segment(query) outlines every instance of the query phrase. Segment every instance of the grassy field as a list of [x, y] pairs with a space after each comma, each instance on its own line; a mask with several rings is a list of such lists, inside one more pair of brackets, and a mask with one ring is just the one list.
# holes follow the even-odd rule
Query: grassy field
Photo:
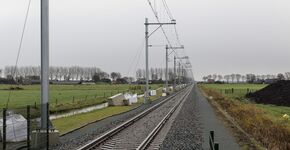
[[[50, 85], [50, 109], [52, 113], [57, 112], [64, 111], [75, 108], [79, 108], [101, 103], [107, 100], [107, 98], [115, 94], [122, 92], [130, 91], [135, 93], [143, 93], [144, 89], [143, 84], [140, 88], [140, 86], [124, 84], [120, 85], [97, 84], [95, 85]], [[34, 106], [36, 103], [36, 109], [39, 108], [40, 98], [40, 85], [16, 86], [20, 88], [19, 90], [10, 90], [11, 86], [9, 85], [0, 85], [0, 108], [5, 108], [9, 93], [11, 92], [9, 103], [9, 108], [18, 111], [24, 109], [28, 105]], [[163, 85], [150, 85], [152, 89], [156, 89]]]
[[290, 115], [290, 107], [277, 106], [271, 105], [257, 104], [246, 99], [245, 95], [249, 90], [247, 89], [252, 89], [253, 91], [258, 90], [266, 86], [267, 85], [243, 84], [204, 84], [199, 86], [201, 87], [208, 97], [212, 97], [212, 101], [216, 102], [223, 109], [232, 116], [235, 120], [245, 131], [251, 135], [264, 146], [269, 149], [290, 149], [290, 120], [284, 119], [283, 120], [282, 115], [286, 114]]
[[60, 131], [60, 134], [63, 134], [75, 129], [83, 126], [89, 123], [106, 118], [110, 116], [118, 114], [131, 110], [135, 106], [117, 106], [113, 107], [109, 107], [104, 109], [98, 110], [88, 113], [81, 114], [73, 116], [63, 118], [54, 120], [52, 122], [55, 128]]
[[[208, 88], [212, 89], [222, 94], [231, 98], [244, 98], [244, 97], [247, 93], [248, 92], [254, 92], [263, 88], [267, 86], [266, 84], [206, 84], [202, 86], [204, 86]], [[232, 92], [232, 88], [233, 90], [235, 92]]]
[[[226, 96], [235, 100], [239, 100], [243, 102], [248, 102], [245, 97], [248, 91], [253, 92], [254, 92], [263, 88], [267, 86], [266, 84], [205, 84], [207, 85], [202, 85], [204, 86], [222, 94], [222, 95]], [[270, 115], [271, 115], [274, 120], [280, 120], [282, 116], [282, 115], [286, 114], [290, 115], [290, 107], [277, 106], [268, 104], [256, 104], [254, 103], [257, 107], [261, 109]], [[234, 89], [234, 91], [232, 94], [232, 89]], [[227, 91], [228, 89], [228, 93]]]
[[[139, 106], [143, 103], [143, 98], [139, 98], [137, 103], [130, 106], [119, 106], [109, 107], [91, 112], [72, 116], [58, 119], [52, 121], [53, 124], [56, 129], [60, 131], [60, 134], [64, 134], [68, 132], [81, 127], [89, 123], [99, 120], [118, 114], [129, 111], [130, 110]], [[153, 101], [161, 97], [162, 93], [162, 89], [158, 89], [160, 90], [157, 90], [157, 95], [155, 96], [150, 97], [150, 100]]]

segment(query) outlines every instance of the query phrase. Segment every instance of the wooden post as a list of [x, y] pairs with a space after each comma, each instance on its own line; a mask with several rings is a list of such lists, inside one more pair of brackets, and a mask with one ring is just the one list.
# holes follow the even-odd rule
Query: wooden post
[[7, 111], [5, 107], [3, 110], [3, 139], [2, 140], [3, 144], [2, 147], [3, 145], [3, 150], [6, 150], [6, 113]]
[[214, 143], [214, 150], [219, 150], [219, 143]]
[[31, 121], [30, 112], [30, 107], [28, 104], [27, 109], [27, 150], [30, 150], [30, 130], [31, 122], [30, 119]]
[[210, 131], [210, 138], [211, 136], [213, 143], [214, 141], [214, 131]]

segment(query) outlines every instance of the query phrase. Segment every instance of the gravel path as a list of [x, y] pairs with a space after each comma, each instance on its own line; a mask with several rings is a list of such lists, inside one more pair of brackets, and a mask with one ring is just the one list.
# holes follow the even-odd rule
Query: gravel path
[[230, 129], [226, 128], [225, 122], [214, 112], [214, 110], [210, 104], [197, 87], [195, 87], [194, 92], [193, 98], [196, 105], [197, 111], [199, 112], [200, 116], [200, 122], [202, 127], [203, 143], [202, 147], [207, 150], [208, 148], [209, 150], [209, 133], [211, 130], [215, 131], [215, 141], [219, 143], [219, 148], [223, 150], [227, 149], [232, 150], [237, 150], [241, 149], [239, 145], [238, 145], [234, 136]]
[[165, 99], [165, 97], [161, 98], [150, 103], [151, 104], [142, 105], [139, 107], [125, 113], [107, 118], [88, 125], [84, 127], [67, 134], [61, 137], [60, 138], [60, 143], [51, 149], [60, 150], [65, 150], [74, 149], [101, 135], [103, 133], [115, 127], [119, 124], [122, 123], [130, 118], [131, 118], [148, 108]]
[[215, 132], [215, 140], [220, 144], [219, 148], [223, 150], [239, 150], [240, 148], [230, 130], [226, 128], [222, 121], [215, 113], [213, 109], [206, 99], [201, 93], [197, 87], [195, 86], [192, 91], [188, 98], [185, 102], [183, 106], [171, 127], [171, 128], [161, 146], [161, 149], [167, 150], [176, 149], [198, 149], [196, 150], [202, 149], [209, 150], [209, 132], [214, 129]]

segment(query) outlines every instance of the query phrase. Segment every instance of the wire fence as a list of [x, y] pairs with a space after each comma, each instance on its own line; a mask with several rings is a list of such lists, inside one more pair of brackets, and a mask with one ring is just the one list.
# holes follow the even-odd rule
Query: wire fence
[[[45, 127], [46, 128], [41, 128], [40, 125], [40, 119], [31, 118], [31, 106], [27, 106], [26, 109], [26, 114], [24, 115], [17, 114], [12, 111], [5, 108], [2, 111], [0, 119], [0, 133], [1, 131], [0, 138], [0, 149], [7, 150], [19, 150], [23, 149], [27, 150], [34, 149], [49, 149], [50, 138], [50, 134], [54, 132], [54, 129], [53, 129], [49, 120], [49, 114], [48, 112], [46, 113], [47, 117], [47, 123]], [[49, 104], [44, 104], [43, 108], [44, 107], [49, 107]]]
[[226, 89], [221, 89], [217, 90], [219, 93], [227, 95], [235, 95], [233, 94], [238, 95], [245, 95], [256, 92], [257, 91], [259, 90], [255, 89], [251, 89], [249, 88], [245, 89], [245, 88], [243, 89], [230, 88]]

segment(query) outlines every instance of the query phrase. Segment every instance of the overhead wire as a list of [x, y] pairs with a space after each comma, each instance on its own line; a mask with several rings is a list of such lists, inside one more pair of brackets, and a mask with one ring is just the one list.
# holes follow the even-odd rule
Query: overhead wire
[[[13, 69], [12, 75], [13, 79], [15, 79], [17, 75], [17, 68], [20, 56], [23, 43], [24, 36], [26, 28], [28, 17], [30, 9], [31, 4], [31, 0], [29, 0], [25, 16], [25, 18], [22, 30], [19, 44], [17, 54], [15, 65]], [[10, 90], [8, 96], [8, 98], [6, 102], [6, 109], [8, 109], [8, 106], [10, 101], [11, 93], [12, 95], [12, 90]]]
[[141, 46], [142, 44], [142, 48], [139, 48], [139, 52], [138, 50], [128, 70], [127, 75], [128, 76], [129, 76], [132, 70], [133, 65], [136, 59], [137, 63], [139, 63], [139, 60], [141, 53], [144, 49], [144, 47], [145, 39], [143, 39]]
[[[171, 21], [175, 19], [174, 18], [167, 4], [166, 0], [162, 0], [162, 2], [164, 6], [166, 12], [168, 16]], [[156, 9], [154, 9], [150, 0], [147, 0], [157, 21], [159, 23], [161, 23]], [[167, 42], [170, 47], [172, 47], [172, 45], [163, 27], [164, 26], [161, 26], [162, 32], [164, 35]], [[179, 45], [182, 46], [182, 44], [181, 44], [179, 36], [176, 25], [174, 25], [174, 29], [176, 38]], [[172, 51], [169, 53], [169, 57], [173, 52], [178, 58], [178, 53], [173, 49], [171, 48]], [[186, 51], [183, 49], [184, 54], [186, 54]], [[188, 60], [189, 62], [191, 61], [189, 60]]]
[[[151, 8], [158, 23], [161, 23], [159, 18], [156, 12], [153, 7], [151, 2], [149, 1], [151, 0], [147, 0]], [[161, 28], [161, 29], [166, 39], [169, 46], [172, 47], [172, 45], [169, 39], [169, 38], [166, 33], [162, 25]], [[172, 50], [174, 51], [173, 48]]]

